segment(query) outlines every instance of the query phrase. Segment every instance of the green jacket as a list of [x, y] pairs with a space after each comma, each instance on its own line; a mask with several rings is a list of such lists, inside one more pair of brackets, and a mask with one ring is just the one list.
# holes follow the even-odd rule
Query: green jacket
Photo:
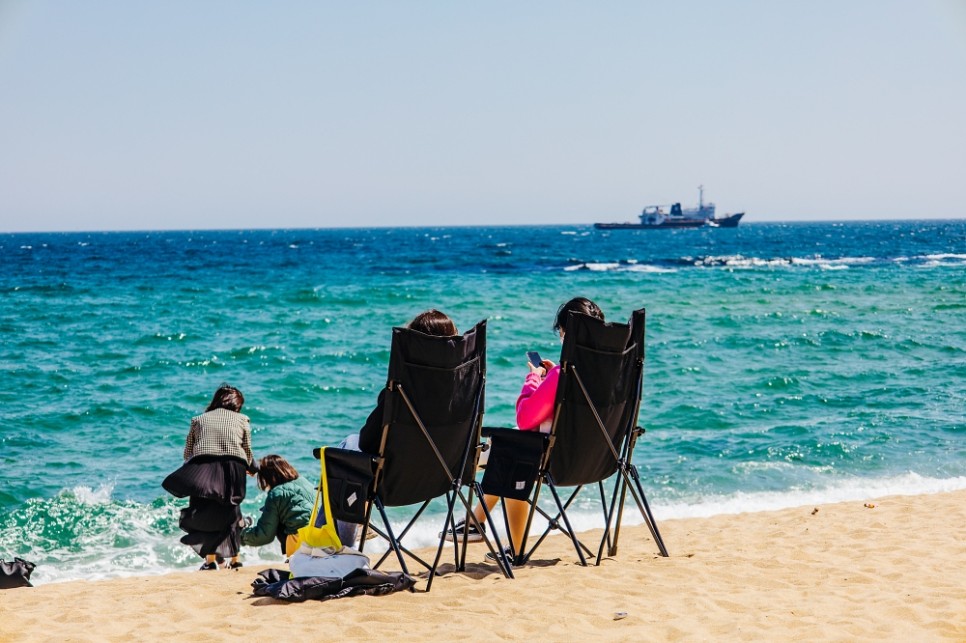
[[268, 492], [260, 517], [255, 525], [244, 529], [241, 533], [241, 544], [248, 546], [258, 546], [267, 544], [275, 540], [278, 533], [286, 535], [295, 533], [309, 522], [314, 503], [316, 489], [303, 476], [275, 487]]

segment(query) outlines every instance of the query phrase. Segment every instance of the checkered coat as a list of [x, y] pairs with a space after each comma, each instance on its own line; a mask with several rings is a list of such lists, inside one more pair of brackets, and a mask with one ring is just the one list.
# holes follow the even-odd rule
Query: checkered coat
[[214, 409], [192, 419], [184, 450], [184, 460], [201, 455], [224, 456], [233, 456], [243, 460], [248, 464], [252, 465], [253, 457], [251, 447], [251, 437], [250, 420], [248, 416], [225, 409]]

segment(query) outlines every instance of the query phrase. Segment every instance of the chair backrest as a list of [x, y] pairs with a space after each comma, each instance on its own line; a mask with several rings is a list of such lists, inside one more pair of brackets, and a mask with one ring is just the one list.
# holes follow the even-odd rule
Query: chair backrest
[[567, 322], [560, 362], [561, 369], [555, 404], [552, 430], [553, 441], [548, 467], [557, 486], [572, 486], [605, 480], [617, 470], [619, 454], [630, 430], [635, 426], [640, 406], [644, 353], [645, 310], [633, 312], [629, 324], [607, 323], [583, 314], [571, 312]]
[[403, 506], [435, 498], [451, 490], [454, 476], [470, 482], [475, 474], [475, 453], [472, 449], [478, 441], [482, 419], [485, 375], [486, 320], [461, 336], [439, 337], [404, 328], [393, 328], [383, 420], [383, 435], [380, 455], [384, 460], [381, 479], [377, 481], [378, 491], [385, 506]]

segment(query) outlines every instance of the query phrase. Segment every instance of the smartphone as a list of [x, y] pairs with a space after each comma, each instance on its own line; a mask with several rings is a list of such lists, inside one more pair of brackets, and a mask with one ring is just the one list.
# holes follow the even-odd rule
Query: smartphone
[[538, 352], [534, 351], [527, 351], [527, 357], [529, 361], [533, 366], [538, 368], [542, 366], [542, 359]]

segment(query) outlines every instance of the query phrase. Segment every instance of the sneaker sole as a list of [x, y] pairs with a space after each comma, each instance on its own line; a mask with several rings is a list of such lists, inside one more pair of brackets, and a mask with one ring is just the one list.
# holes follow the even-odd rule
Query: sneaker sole
[[[476, 542], [483, 542], [483, 536], [477, 533], [470, 533], [467, 537], [467, 542], [473, 543]], [[455, 539], [452, 533], [447, 533], [444, 540], [451, 542]], [[463, 535], [459, 533], [456, 537], [458, 542], [463, 542]]]
[[[497, 558], [492, 552], [488, 552], [485, 554], [485, 558], [493, 562], [498, 562]], [[511, 554], [507, 553], [506, 556], [507, 563], [512, 567], [514, 566], [514, 558]]]

